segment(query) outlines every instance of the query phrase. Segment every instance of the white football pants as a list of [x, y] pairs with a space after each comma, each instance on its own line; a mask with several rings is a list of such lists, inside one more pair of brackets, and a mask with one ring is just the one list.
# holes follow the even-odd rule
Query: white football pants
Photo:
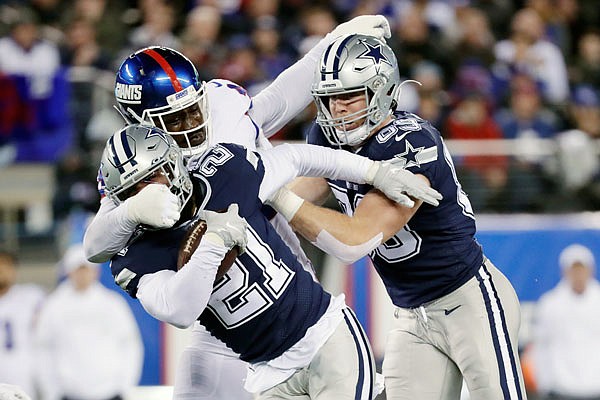
[[471, 400], [516, 400], [527, 399], [518, 354], [518, 334], [520, 323], [520, 304], [511, 283], [490, 261], [486, 260], [472, 279], [450, 294], [415, 309], [396, 308], [392, 329], [388, 335], [383, 366], [387, 400], [459, 400], [463, 378], [469, 390]]

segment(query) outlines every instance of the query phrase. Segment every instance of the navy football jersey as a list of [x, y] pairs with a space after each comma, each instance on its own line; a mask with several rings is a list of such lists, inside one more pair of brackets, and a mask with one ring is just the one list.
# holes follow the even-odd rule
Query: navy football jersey
[[[476, 227], [471, 206], [457, 179], [453, 163], [439, 132], [428, 122], [410, 112], [395, 112], [393, 121], [374, 135], [358, 150], [357, 154], [376, 160], [384, 160], [396, 157], [403, 161], [406, 169], [414, 173], [426, 176], [433, 187], [444, 196], [438, 207], [434, 207], [424, 203], [403, 229], [369, 254], [374, 265], [381, 277], [394, 304], [406, 308], [416, 307], [449, 293], [456, 289], [472, 277], [483, 261], [482, 249], [474, 238]], [[351, 183], [339, 180], [327, 180], [343, 212], [351, 216], [364, 195], [372, 189], [371, 185]], [[308, 136], [308, 143], [334, 148], [327, 140], [318, 125], [313, 124]]]
[[[271, 225], [263, 212], [263, 205], [258, 197], [259, 189], [264, 173], [264, 167], [258, 155], [238, 145], [224, 144], [212, 148], [200, 158], [190, 159], [188, 166], [192, 179], [205, 195], [202, 208], [214, 211], [225, 210], [232, 203], [239, 204], [239, 214], [248, 221], [248, 240], [246, 252], [238, 257], [228, 272], [214, 284], [208, 306], [199, 317], [200, 323], [248, 362], [258, 362], [272, 359], [280, 355], [301, 339], [309, 327], [313, 326], [325, 312], [330, 302], [330, 296], [304, 269]], [[125, 289], [130, 295], [135, 296], [139, 279], [142, 275], [166, 269], [176, 270], [176, 264], [179, 244], [185, 232], [186, 225], [169, 229], [144, 232], [133, 238], [126, 248], [113, 258], [111, 266], [113, 276], [117, 277], [125, 268], [129, 281]]]

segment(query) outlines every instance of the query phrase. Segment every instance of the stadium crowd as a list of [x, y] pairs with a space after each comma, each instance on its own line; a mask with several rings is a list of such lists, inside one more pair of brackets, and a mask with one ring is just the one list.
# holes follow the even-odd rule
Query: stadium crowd
[[[164, 45], [178, 49], [188, 56], [207, 80], [217, 76], [238, 83], [254, 95], [339, 23], [359, 14], [385, 14], [394, 30], [389, 42], [399, 58], [401, 78], [420, 81], [421, 85], [404, 85], [398, 107], [415, 113], [435, 123], [446, 139], [514, 139], [504, 148], [501, 141], [471, 148], [466, 155], [457, 155], [458, 173], [477, 211], [514, 212], [543, 212], [593, 210], [600, 206], [600, 166], [597, 149], [591, 142], [600, 137], [600, 12], [594, 0], [395, 0], [379, 1], [217, 0], [175, 1], [153, 0], [32, 0], [28, 1], [5, 1], [0, 7], [0, 78], [3, 87], [0, 111], [0, 164], [61, 161], [56, 171], [62, 179], [75, 162], [94, 171], [98, 155], [93, 152], [119, 124], [117, 116], [93, 106], [92, 80], [106, 75], [109, 89], [120, 60], [135, 50], [150, 45]], [[314, 117], [314, 107], [310, 107], [275, 137], [282, 140], [302, 140]], [[97, 203], [93, 190], [82, 190], [74, 201], [93, 208]], [[92, 171], [81, 178], [93, 186], [94, 179]]]

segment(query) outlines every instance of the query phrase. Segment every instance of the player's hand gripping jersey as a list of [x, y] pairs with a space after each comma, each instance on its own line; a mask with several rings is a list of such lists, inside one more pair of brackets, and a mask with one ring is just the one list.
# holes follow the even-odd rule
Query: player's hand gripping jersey
[[[394, 304], [406, 308], [416, 307], [453, 291], [472, 277], [481, 265], [483, 258], [481, 247], [474, 238], [475, 230], [475, 220], [469, 200], [458, 182], [451, 158], [439, 133], [430, 123], [411, 113], [405, 112], [395, 112], [393, 121], [368, 140], [356, 153], [374, 160], [387, 160], [395, 157], [404, 162], [404, 168], [416, 174], [421, 174], [428, 178], [432, 186], [444, 196], [437, 208], [424, 203], [406, 226], [393, 237], [378, 247], [370, 254], [374, 264], [381, 276]], [[367, 192], [372, 189], [371, 185], [350, 183], [342, 180], [327, 180], [342, 209], [346, 214], [351, 215]], [[309, 133], [308, 142], [327, 147], [333, 147], [324, 136], [319, 126], [315, 124]]]

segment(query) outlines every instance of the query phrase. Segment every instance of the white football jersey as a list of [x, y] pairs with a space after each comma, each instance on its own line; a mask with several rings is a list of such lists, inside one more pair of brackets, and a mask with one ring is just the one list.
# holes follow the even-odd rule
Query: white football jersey
[[33, 352], [33, 336], [35, 319], [41, 303], [45, 296], [44, 291], [36, 285], [30, 284], [19, 284], [12, 287], [5, 295], [0, 297], [0, 382], [13, 384], [20, 387], [31, 396], [33, 396], [33, 371], [35, 359]]
[[251, 99], [244, 88], [230, 81], [221, 79], [214, 79], [206, 83], [211, 122], [212, 140], [211, 146], [217, 143], [233, 143], [242, 145], [252, 150], [256, 150], [256, 141], [262, 133], [262, 129], [249, 117], [248, 112], [251, 107]]

